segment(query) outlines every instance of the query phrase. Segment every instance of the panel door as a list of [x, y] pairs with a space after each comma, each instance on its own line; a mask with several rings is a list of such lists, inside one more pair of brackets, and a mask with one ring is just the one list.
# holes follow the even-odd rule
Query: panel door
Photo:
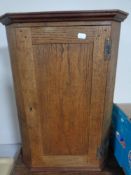
[[22, 96], [21, 102], [24, 108], [24, 112], [21, 117], [25, 114], [26, 126], [28, 131], [31, 153], [32, 163], [32, 167], [36, 167], [55, 168], [59, 167], [64, 168], [95, 168], [99, 167], [100, 162], [97, 156], [97, 149], [101, 143], [103, 118], [104, 114], [104, 108], [106, 85], [106, 79], [109, 60], [104, 58], [104, 44], [106, 38], [110, 37], [110, 27], [106, 26], [76, 26], [74, 27], [43, 27], [21, 28], [16, 28], [17, 52], [16, 61], [18, 68], [19, 79]]

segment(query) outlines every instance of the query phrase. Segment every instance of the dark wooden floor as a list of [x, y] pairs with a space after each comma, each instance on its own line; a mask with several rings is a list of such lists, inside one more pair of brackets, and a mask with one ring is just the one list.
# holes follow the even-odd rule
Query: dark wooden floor
[[44, 174], [48, 175], [46, 174], [51, 175], [124, 175], [123, 171], [121, 169], [117, 164], [114, 158], [112, 156], [108, 158], [106, 165], [103, 171], [101, 172], [89, 172], [73, 173], [44, 173], [40, 172], [34, 173], [30, 172], [24, 165], [21, 158], [20, 156], [16, 162], [16, 164], [12, 175], [46, 175]]

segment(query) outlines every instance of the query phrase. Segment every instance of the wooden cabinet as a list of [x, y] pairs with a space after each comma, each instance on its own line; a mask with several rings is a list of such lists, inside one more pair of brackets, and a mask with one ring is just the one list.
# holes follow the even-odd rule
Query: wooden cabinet
[[35, 13], [6, 14], [1, 17], [1, 22], [6, 25], [11, 61], [15, 88], [18, 111], [21, 126], [23, 158], [26, 165], [33, 170], [52, 171], [81, 171], [90, 169], [95, 170], [101, 169], [105, 158], [108, 146], [108, 138], [110, 126], [115, 76], [120, 28], [120, 22], [126, 18], [127, 13], [117, 10], [110, 11], [85, 11], [63, 12]]

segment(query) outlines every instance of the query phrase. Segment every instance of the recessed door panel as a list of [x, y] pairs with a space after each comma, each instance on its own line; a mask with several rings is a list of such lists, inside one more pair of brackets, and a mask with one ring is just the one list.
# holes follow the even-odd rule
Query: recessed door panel
[[41, 114], [41, 120], [43, 148], [43, 155], [82, 155], [87, 154], [88, 150], [89, 130], [90, 101], [91, 95], [91, 84], [92, 68], [93, 42], [88, 44], [51, 44], [35, 45], [33, 46], [35, 65], [37, 86], [38, 90], [40, 104]]

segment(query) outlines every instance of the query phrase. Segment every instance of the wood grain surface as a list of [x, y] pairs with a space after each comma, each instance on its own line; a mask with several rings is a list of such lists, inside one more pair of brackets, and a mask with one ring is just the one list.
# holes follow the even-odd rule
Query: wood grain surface
[[81, 172], [77, 173], [79, 172], [56, 172], [58, 173], [52, 172], [32, 172], [27, 168], [26, 167], [23, 162], [21, 156], [17, 159], [15, 166], [13, 170], [12, 175], [46, 175], [44, 174], [49, 175], [124, 175], [124, 173], [120, 167], [118, 165], [114, 157], [113, 156], [111, 149], [110, 152], [106, 162], [105, 165], [104, 169], [100, 172], [96, 171], [91, 171]]
[[67, 21], [106, 21], [104, 20], [116, 21], [120, 22], [124, 20], [127, 16], [129, 14], [125, 12], [120, 10], [90, 10], [86, 11], [69, 11], [45, 12], [41, 12], [15, 13], [8, 13], [0, 17], [0, 23], [1, 21], [4, 25], [8, 25], [14, 23], [29, 23], [33, 22], [34, 23], [43, 22], [47, 22], [52, 21], [50, 22], [55, 22], [60, 21], [58, 22]]
[[[14, 33], [13, 27], [8, 27], [7, 32], [9, 35], [9, 43], [13, 42], [13, 46], [17, 48], [14, 50], [10, 49], [13, 54], [12, 60], [13, 70], [17, 88], [16, 95], [18, 99], [18, 106], [20, 110], [20, 115], [22, 128], [23, 142], [25, 144], [23, 151], [23, 157], [26, 164], [34, 170], [44, 168], [45, 171], [49, 169], [56, 170], [57, 168], [74, 169], [100, 169], [104, 156], [104, 155], [98, 160], [97, 153], [97, 149], [101, 146], [102, 136], [102, 132], [105, 98], [108, 66], [111, 59], [105, 59], [104, 50], [105, 39], [110, 38], [111, 26], [81, 27], [43, 27], [37, 27], [39, 28], [31, 27], [15, 28], [15, 40], [12, 40], [12, 36], [10, 32]], [[78, 31], [85, 32], [88, 37], [84, 40], [77, 38]], [[110, 96], [113, 96], [113, 92], [111, 92]]]
[[[40, 23], [37, 19], [42, 17], [46, 13], [36, 14], [32, 14], [32, 18], [37, 21], [34, 26], [32, 23], [20, 23], [6, 26], [7, 32], [14, 82], [19, 118], [21, 127], [23, 147], [22, 152], [23, 156], [23, 160], [27, 167], [34, 171], [76, 171], [99, 170], [103, 167], [103, 163], [106, 157], [108, 147], [111, 118], [115, 78], [119, 38], [120, 28], [120, 22], [110, 21], [109, 17], [115, 18], [115, 20], [120, 21], [125, 18], [126, 14], [120, 11], [104, 12], [94, 13], [93, 20], [95, 16], [100, 19], [100, 15], [102, 15], [98, 26], [98, 21], [92, 20], [90, 23], [80, 26], [80, 20], [71, 26], [71, 21], [66, 22], [62, 21], [62, 26], [56, 22], [52, 23], [48, 22]], [[105, 41], [108, 40], [112, 43], [110, 57], [105, 56]], [[85, 17], [89, 17], [93, 12], [88, 13], [84, 12], [79, 14]], [[23, 16], [21, 14], [16, 17], [15, 14], [12, 19], [17, 20]], [[77, 36], [82, 33], [86, 36], [84, 39]], [[63, 13], [63, 17], [67, 17], [71, 13]], [[77, 17], [77, 13], [72, 14], [72, 19]], [[28, 22], [26, 13], [24, 17]], [[49, 19], [51, 14], [46, 14]], [[103, 21], [103, 17], [108, 19]], [[59, 14], [53, 13], [57, 16]]]

